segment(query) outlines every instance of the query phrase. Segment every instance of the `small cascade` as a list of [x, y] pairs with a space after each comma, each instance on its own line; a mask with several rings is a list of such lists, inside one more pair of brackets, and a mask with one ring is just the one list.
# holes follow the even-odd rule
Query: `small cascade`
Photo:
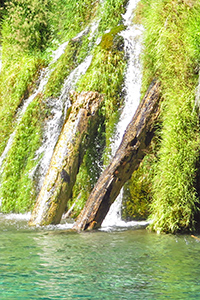
[[129, 227], [140, 228], [146, 227], [149, 223], [149, 221], [131, 221], [127, 222], [122, 220], [121, 212], [122, 200], [123, 194], [123, 190], [122, 188], [119, 195], [113, 204], [112, 204], [108, 213], [102, 224], [101, 229], [102, 231], [112, 230], [112, 228], [121, 227], [125, 228]]
[[[128, 4], [126, 13], [123, 15], [124, 21], [124, 25], [128, 27], [120, 34], [123, 36], [125, 45], [125, 53], [127, 57], [128, 62], [125, 80], [125, 100], [123, 109], [121, 113], [120, 119], [116, 127], [116, 132], [111, 142], [112, 152], [113, 157], [120, 144], [124, 133], [127, 126], [131, 120], [138, 106], [140, 99], [140, 94], [141, 82], [142, 78], [140, 60], [140, 56], [142, 45], [142, 39], [143, 27], [140, 25], [132, 25], [133, 11], [136, 7], [138, 0], [132, 1], [130, 0]], [[122, 221], [121, 216], [121, 209], [123, 193], [123, 188], [118, 197], [115, 201], [111, 206], [109, 211], [105, 219], [102, 224], [102, 229], [114, 226], [122, 227], [131, 226], [135, 226], [135, 222], [126, 222]]]
[[67, 110], [71, 105], [70, 98], [69, 100], [70, 93], [75, 87], [78, 80], [79, 80], [80, 76], [84, 74], [87, 70], [90, 65], [92, 60], [92, 56], [88, 56], [84, 61], [73, 70], [65, 81], [60, 95], [59, 99], [49, 99], [48, 105], [51, 111], [52, 118], [46, 122], [45, 129], [42, 146], [37, 151], [35, 159], [38, 159], [42, 154], [42, 158], [36, 168], [31, 172], [31, 176], [33, 176], [37, 170], [39, 176], [38, 189], [39, 190], [41, 189], [44, 178], [49, 166], [52, 155], [63, 125], [65, 118], [66, 118]]
[[2, 166], [5, 159], [12, 145], [15, 135], [17, 131], [17, 127], [20, 123], [25, 112], [28, 107], [38, 94], [42, 92], [48, 80], [49, 74], [49, 70], [47, 69], [41, 73], [39, 81], [40, 82], [38, 87], [34, 93], [26, 100], [25, 100], [23, 105], [21, 109], [18, 110], [17, 117], [17, 123], [16, 128], [10, 136], [10, 137], [4, 150], [0, 158], [0, 175], [3, 171], [3, 167]]
[[[39, 159], [38, 158], [42, 153], [44, 156], [41, 165], [45, 166], [43, 173], [47, 170], [49, 162], [53, 152], [54, 147], [59, 135], [67, 110], [71, 104], [68, 97], [69, 90], [74, 88], [77, 81], [80, 77], [86, 71], [88, 67], [91, 62], [92, 57], [90, 56], [85, 59], [85, 61], [81, 64], [74, 70], [71, 73], [65, 82], [59, 99], [48, 99], [48, 105], [51, 111], [52, 117], [46, 125], [46, 129], [44, 137], [44, 145], [37, 151], [35, 159]], [[52, 59], [48, 67], [42, 71], [40, 77], [38, 81], [38, 85], [35, 91], [29, 98], [24, 101], [22, 108], [18, 109], [17, 116], [16, 128], [10, 136], [6, 146], [3, 152], [0, 157], [0, 175], [4, 169], [3, 164], [11, 147], [17, 131], [17, 128], [21, 121], [24, 114], [31, 103], [36, 97], [39, 94], [43, 91], [54, 68], [52, 66], [61, 56], [64, 52], [68, 44], [68, 41], [60, 45], [52, 54]], [[74, 39], [75, 40], [81, 37], [89, 32], [89, 27], [79, 33]], [[30, 173], [30, 177], [33, 177], [38, 167], [36, 166]], [[48, 148], [48, 154], [43, 152]], [[65, 100], [65, 95], [67, 95]], [[42, 180], [41, 178], [40, 184]]]
[[[17, 117], [16, 128], [10, 136], [10, 137], [4, 150], [0, 158], [0, 175], [3, 171], [3, 163], [12, 145], [15, 135], [17, 131], [17, 127], [20, 123], [24, 114], [26, 111], [28, 107], [38, 94], [42, 92], [43, 91], [45, 86], [47, 83], [52, 70], [49, 67], [44, 70], [41, 73], [40, 77], [38, 81], [39, 82], [38, 86], [35, 91], [29, 98], [24, 101], [22, 108], [19, 109], [17, 115]], [[56, 62], [63, 53], [64, 50], [62, 49], [66, 48], [67, 44], [68, 43], [65, 43], [59, 47], [58, 48], [55, 52], [54, 50], [53, 59], [50, 65], [50, 67], [53, 62]]]
[[[17, 131], [17, 127], [20, 123], [24, 114], [31, 103], [36, 97], [39, 94], [43, 91], [54, 68], [52, 66], [61, 56], [64, 52], [68, 44], [68, 41], [58, 46], [58, 47], [52, 54], [52, 59], [48, 67], [42, 71], [40, 77], [38, 81], [38, 85], [36, 89], [32, 95], [27, 99], [24, 102], [22, 108], [19, 109], [17, 115], [16, 129], [12, 133], [2, 154], [0, 157], [0, 175], [3, 171], [3, 163], [12, 145], [15, 135]], [[63, 108], [61, 102], [62, 99], [63, 101], [63, 96], [61, 96], [58, 102], [54, 98], [54, 100], [50, 99], [49, 101], [49, 105], [50, 109], [52, 106], [52, 110], [53, 119], [55, 119], [51, 122], [54, 126], [56, 122], [55, 120], [60, 119], [60, 112], [62, 112]], [[75, 40], [81, 38], [81, 37], [89, 32], [89, 27], [87, 27], [87, 28], [79, 33], [78, 34], [74, 39]], [[30, 175], [32, 176], [34, 174], [34, 170]], [[1, 69], [1, 60], [0, 62], [0, 71]], [[75, 74], [79, 72], [76, 69]], [[67, 109], [68, 105], [67, 103], [65, 111]], [[65, 90], [63, 90], [62, 94], [64, 94]], [[87, 64], [85, 61], [83, 64]], [[71, 76], [74, 78], [73, 74]], [[81, 76], [81, 71], [80, 74]]]
[[[39, 192], [41, 188], [52, 157], [54, 149], [59, 137], [64, 121], [66, 117], [68, 108], [71, 106], [70, 97], [70, 92], [75, 89], [77, 83], [81, 76], [85, 74], [92, 61], [92, 55], [88, 55], [83, 62], [78, 65], [70, 74], [66, 79], [63, 85], [59, 98], [53, 99], [49, 99], [47, 104], [51, 112], [51, 119], [47, 120], [46, 124], [44, 126], [44, 130], [43, 141], [41, 146], [36, 153], [35, 160], [37, 160], [41, 155], [42, 157], [36, 167], [30, 172], [30, 176], [33, 178], [36, 173], [37, 175], [37, 191]], [[92, 47], [92, 41], [95, 37], [97, 33], [100, 19], [95, 20], [75, 37], [71, 40], [76, 40], [80, 38], [88, 33], [90, 33], [88, 40], [89, 40], [89, 48]], [[61, 56], [68, 44], [68, 41], [59, 46], [58, 51], [54, 52], [53, 57], [51, 64], [55, 63], [59, 57], [58, 52]]]

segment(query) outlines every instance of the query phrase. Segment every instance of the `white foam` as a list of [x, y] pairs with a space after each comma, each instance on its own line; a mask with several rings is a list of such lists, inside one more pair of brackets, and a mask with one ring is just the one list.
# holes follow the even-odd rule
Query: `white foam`
[[[125, 131], [127, 126], [130, 122], [139, 104], [140, 100], [140, 93], [142, 77], [140, 59], [140, 55], [142, 48], [142, 37], [143, 27], [139, 25], [133, 25], [132, 22], [133, 15], [133, 11], [136, 7], [138, 0], [134, 1], [130, 0], [128, 4], [126, 13], [123, 15], [124, 23], [128, 28], [121, 33], [122, 37], [123, 35], [125, 46], [125, 52], [128, 59], [128, 64], [126, 72], [125, 81], [125, 98], [124, 107], [121, 114], [120, 119], [116, 127], [116, 132], [115, 136], [111, 140], [111, 152], [112, 156], [114, 156], [122, 140]], [[113, 204], [112, 204], [108, 213], [102, 224], [103, 229], [107, 228], [111, 228], [112, 226], [123, 227], [134, 227], [139, 225], [138, 222], [126, 222], [122, 221], [121, 216], [121, 211], [123, 192], [123, 188], [118, 197]]]
[[73, 70], [65, 81], [59, 99], [49, 99], [49, 105], [51, 108], [51, 112], [52, 118], [47, 121], [45, 128], [42, 146], [37, 150], [35, 159], [37, 159], [42, 153], [42, 157], [37, 167], [32, 171], [31, 176], [33, 176], [38, 167], [39, 173], [39, 177], [38, 188], [41, 189], [45, 176], [48, 170], [55, 146], [59, 137], [61, 130], [63, 124], [66, 116], [67, 110], [71, 105], [69, 98], [70, 91], [74, 89], [81, 75], [85, 73], [90, 65], [92, 60], [92, 56], [90, 55], [80, 64]]
[[31, 216], [31, 212], [29, 212], [24, 214], [20, 213], [19, 214], [15, 213], [5, 214], [0, 214], [1, 216], [2, 217], [6, 219], [7, 220], [22, 220], [29, 221]]

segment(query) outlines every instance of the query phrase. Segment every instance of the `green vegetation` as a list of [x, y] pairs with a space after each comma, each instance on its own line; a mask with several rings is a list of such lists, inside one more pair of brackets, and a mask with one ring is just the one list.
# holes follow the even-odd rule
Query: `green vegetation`
[[22, 119], [22, 121], [18, 127], [16, 134], [14, 138], [13, 145], [8, 154], [6, 159], [6, 163], [3, 172], [1, 180], [2, 184], [0, 192], [0, 197], [2, 200], [2, 206], [1, 208], [2, 212], [11, 212], [9, 211], [22, 212], [28, 211], [31, 209], [35, 199], [35, 195], [34, 182], [30, 171], [36, 166], [37, 162], [34, 158], [35, 152], [38, 148], [40, 144], [41, 134], [42, 134], [40, 125], [43, 115], [45, 111], [42, 103], [40, 98], [36, 98], [29, 106], [27, 110]]
[[111, 0], [104, 0], [106, 1], [102, 1], [102, 3], [100, 7], [99, 12], [102, 14], [100, 23], [99, 30], [101, 34], [107, 30], [113, 28], [118, 25], [122, 25], [122, 14], [126, 13], [125, 12], [125, 8], [128, 1], [129, 0], [115, 0], [109, 1]]
[[27, 1], [21, 0], [17, 1], [8, 2], [4, 11], [1, 34], [2, 36], [2, 70], [0, 76], [0, 115], [1, 120], [0, 127], [0, 153], [2, 153], [10, 134], [13, 130], [15, 125], [14, 119], [18, 108], [21, 104], [23, 100], [27, 98], [34, 88], [33, 82], [37, 79], [40, 68], [46, 64], [43, 56], [43, 52], [49, 42], [50, 30], [50, 25], [47, 20], [47, 16], [49, 9], [49, 5], [48, 1], [43, 1], [39, 6], [37, 1]]
[[66, 48], [64, 53], [60, 58], [52, 67], [54, 67], [47, 84], [45, 88], [45, 96], [48, 97], [55, 97], [59, 95], [61, 90], [61, 88], [64, 82], [65, 78], [67, 78], [72, 70], [77, 66], [77, 60], [78, 52], [80, 49], [80, 41], [74, 41], [70, 40]]
[[47, 0], [41, 0], [39, 6], [37, 0], [21, 0], [17, 1], [11, 1], [7, 3], [7, 14], [5, 20], [6, 20], [3, 24], [3, 30], [4, 38], [6, 35], [7, 43], [13, 45], [13, 49], [16, 51], [38, 52], [39, 51], [46, 48], [50, 40], [51, 30], [50, 16], [51, 10], [51, 1]]
[[[2, 200], [1, 211], [6, 212], [12, 211], [21, 212], [31, 209], [35, 199], [34, 181], [30, 174], [37, 162], [33, 159], [42, 139], [42, 129], [49, 97], [58, 97], [65, 79], [87, 55], [92, 55], [92, 62], [86, 73], [77, 83], [77, 92], [92, 90], [104, 94], [104, 103], [100, 111], [101, 121], [90, 137], [90, 142], [84, 157], [73, 193], [71, 204], [78, 198], [75, 215], [80, 211], [101, 171], [102, 166], [107, 164], [109, 159], [110, 143], [119, 115], [119, 110], [123, 104], [123, 83], [126, 64], [123, 48], [123, 40], [119, 33], [123, 30], [122, 17], [128, 0], [98, 1], [82, 0], [77, 2], [69, 0], [42, 0], [39, 4], [38, 0], [7, 1], [1, 16], [2, 57], [2, 69], [0, 76], [0, 155], [4, 149], [11, 133], [16, 130], [14, 141], [4, 164], [4, 171], [1, 176], [0, 196]], [[151, 229], [160, 232], [173, 232], [193, 230], [197, 227], [195, 222], [199, 216], [199, 191], [198, 187], [199, 177], [199, 121], [198, 110], [195, 104], [195, 95], [198, 77], [200, 58], [200, 4], [194, 0], [141, 0], [136, 11], [134, 22], [142, 23], [145, 27], [144, 40], [142, 97], [153, 78], [157, 78], [161, 82], [162, 96], [160, 123], [156, 135], [156, 147], [133, 175], [126, 188], [123, 214], [124, 218], [145, 218], [151, 210], [150, 220], [152, 219]], [[17, 126], [17, 110], [36, 88], [40, 72], [50, 61], [52, 51], [63, 41], [69, 41], [64, 53], [56, 63], [52, 64], [50, 77], [45, 89], [29, 106], [21, 121]], [[92, 36], [92, 21], [99, 17], [100, 21], [96, 33]], [[75, 36], [87, 27], [88, 29], [80, 38]]]
[[143, 89], [144, 91], [153, 78], [157, 78], [161, 81], [163, 101], [162, 106], [161, 122], [162, 126], [158, 133], [160, 139], [159, 146], [159, 150], [157, 154], [157, 161], [154, 167], [156, 173], [153, 179], [153, 200], [151, 206], [151, 214], [150, 218], [153, 222], [151, 228], [159, 232], [172, 232], [192, 230], [195, 228], [195, 215], [198, 209], [199, 201], [196, 188], [197, 172], [196, 167], [199, 160], [199, 120], [197, 110], [195, 107], [195, 91], [198, 81], [198, 75], [195, 71], [199, 63], [200, 55], [199, 47], [200, 13], [200, 6], [198, 2], [186, 1], [157, 0], [147, 1], [143, 0], [142, 21], [146, 29], [145, 34], [145, 49], [143, 57]]
[[[16, 112], [22, 101], [33, 91], [34, 85], [39, 73], [38, 71], [48, 63], [52, 50], [65, 36], [66, 40], [78, 33], [82, 28], [83, 30], [89, 21], [89, 17], [95, 12], [96, 4], [89, 1], [79, 1], [79, 4], [72, 1], [54, 1], [54, 4], [49, 0], [40, 1], [39, 6], [37, 0], [31, 1], [20, 0], [18, 1], [11, 1], [7, 2], [2, 23], [2, 28], [1, 32], [2, 38], [2, 71], [0, 75], [0, 117], [1, 121], [0, 126], [0, 155], [4, 149], [9, 136], [15, 125], [13, 122]], [[65, 73], [62, 66], [59, 71], [52, 73], [52, 80], [57, 80], [52, 88], [56, 94], [61, 86], [63, 79], [72, 68], [73, 61], [69, 62], [73, 55], [77, 55], [70, 48], [68, 52], [69, 58], [62, 60], [60, 64], [65, 65]], [[57, 70], [60, 68], [58, 64]]]
[[99, 1], [83, 0], [79, 0], [78, 2], [70, 0], [55, 0], [53, 6], [53, 13], [51, 16], [52, 27], [54, 36], [59, 42], [68, 40], [74, 37], [84, 29], [91, 21], [91, 20], [95, 18], [98, 9]]
[[[152, 181], [154, 174], [154, 170], [152, 166], [155, 160], [155, 156], [152, 154], [147, 154], [144, 158], [137, 170], [133, 172], [131, 179], [125, 184], [124, 189], [122, 203], [122, 218], [125, 220], [144, 220], [148, 218], [150, 213], [150, 205], [152, 198]], [[150, 151], [153, 152], [153, 150]]]
[[[94, 49], [92, 62], [85, 75], [80, 80], [78, 84], [78, 91], [87, 90], [91, 90], [96, 91], [104, 95], [104, 104], [101, 109], [102, 121], [97, 132], [97, 136], [93, 137], [86, 153], [78, 175], [76, 184], [73, 193], [73, 198], [75, 199], [80, 198], [75, 209], [77, 214], [83, 206], [100, 174], [101, 169], [98, 164], [99, 159], [101, 162], [102, 151], [105, 147], [103, 162], [104, 165], [109, 162], [110, 146], [110, 139], [113, 134], [115, 125], [119, 115], [119, 109], [122, 104], [122, 98], [121, 93], [124, 76], [124, 72], [126, 65], [124, 58], [123, 45], [122, 39], [117, 34], [124, 28], [120, 26], [112, 29], [110, 32], [103, 35], [101, 43]], [[97, 150], [99, 154], [96, 154]]]
[[[111, 6], [110, 1], [105, 1], [103, 11], [100, 3], [96, 1], [82, 0], [77, 3], [70, 0], [57, 0], [53, 3], [49, 0], [43, 0], [38, 4], [38, 0], [31, 0], [7, 1], [3, 15], [1, 35], [2, 39], [2, 68], [0, 84], [0, 115], [1, 119], [0, 128], [0, 155], [3, 151], [11, 133], [16, 128], [16, 135], [12, 146], [4, 163], [4, 171], [2, 176], [0, 193], [2, 200], [1, 210], [5, 212], [14, 211], [25, 211], [31, 208], [35, 196], [33, 179], [28, 176], [36, 163], [33, 159], [35, 152], [40, 145], [41, 141], [43, 121], [47, 114], [45, 115], [45, 105], [48, 101], [48, 97], [58, 97], [63, 83], [72, 70], [92, 51], [93, 59], [92, 65], [88, 72], [79, 85], [79, 91], [93, 89], [105, 94], [105, 105], [102, 109], [102, 121], [97, 130], [98, 134], [94, 136], [86, 154], [78, 178], [90, 177], [90, 190], [96, 180], [100, 170], [95, 158], [102, 156], [102, 152], [105, 146], [105, 128], [110, 135], [110, 127], [114, 128], [114, 123], [118, 115], [117, 111], [121, 104], [121, 98], [120, 94], [125, 64], [123, 60], [122, 41], [116, 34], [124, 28], [119, 25], [122, 19], [121, 14], [125, 12], [125, 5], [127, 1], [117, 0], [113, 1]], [[17, 110], [35, 89], [41, 69], [45, 67], [51, 59], [50, 55], [57, 45], [65, 41], [69, 41], [64, 54], [60, 58], [52, 67], [50, 77], [45, 89], [29, 106], [19, 126], [16, 121]], [[86, 28], [98, 14], [101, 20], [96, 36], [91, 37], [89, 30], [81, 37], [74, 39], [77, 34]], [[105, 34], [99, 47], [96, 43], [97, 36], [101, 37], [105, 30], [111, 31]], [[96, 157], [93, 145], [95, 139], [101, 149]], [[28, 149], [27, 142], [33, 140], [33, 145]], [[44, 114], [40, 114], [41, 106], [36, 102], [43, 103], [42, 110]], [[77, 185], [82, 188], [82, 180], [78, 180]], [[35, 105], [39, 108], [37, 114]], [[88, 185], [84, 185], [86, 190]], [[107, 136], [107, 144], [109, 139]]]
[[21, 103], [31, 92], [33, 88], [33, 80], [37, 75], [38, 70], [40, 67], [40, 63], [36, 58], [25, 55], [20, 57], [16, 60], [10, 61], [4, 63], [3, 68], [0, 75], [0, 120], [1, 118], [0, 127], [0, 154], [1, 154], [6, 145], [7, 140], [15, 125], [15, 115], [17, 110]]

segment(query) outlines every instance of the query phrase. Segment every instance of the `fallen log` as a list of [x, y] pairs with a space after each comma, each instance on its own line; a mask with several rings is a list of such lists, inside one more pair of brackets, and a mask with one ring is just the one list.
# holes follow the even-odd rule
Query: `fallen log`
[[100, 227], [111, 205], [115, 200], [124, 184], [132, 175], [133, 171], [137, 169], [141, 161], [145, 155], [145, 153], [149, 146], [155, 129], [154, 127], [155, 121], [159, 114], [160, 84], [157, 82], [153, 82], [149, 88], [145, 96], [141, 102], [136, 112], [126, 130], [121, 143], [114, 157], [110, 163], [100, 176], [87, 201], [75, 224], [74, 224], [73, 229], [78, 231], [95, 229]]
[[42, 187], [38, 197], [29, 222], [29, 225], [39, 225], [58, 224], [67, 206], [67, 203], [71, 196], [73, 187], [75, 183], [77, 174], [84, 154], [84, 150], [86, 150], [89, 139], [88, 134], [90, 130], [94, 130], [98, 120], [98, 116], [97, 112], [102, 100], [102, 96], [96, 92], [82, 92], [81, 94], [73, 93], [73, 103], [68, 114], [69, 115], [63, 127], [53, 155]]

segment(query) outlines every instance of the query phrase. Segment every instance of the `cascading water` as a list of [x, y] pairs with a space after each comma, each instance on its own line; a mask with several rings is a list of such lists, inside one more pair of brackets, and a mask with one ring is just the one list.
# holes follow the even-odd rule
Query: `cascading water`
[[[56, 62], [63, 53], [67, 45], [67, 43], [65, 43], [59, 47], [55, 52], [54, 50], [53, 59], [51, 63], [50, 63], [49, 67], [42, 71], [40, 77], [38, 81], [38, 86], [35, 91], [29, 98], [24, 101], [22, 108], [19, 109], [17, 114], [17, 118], [16, 127], [12, 134], [10, 136], [6, 146], [3, 152], [0, 157], [0, 175], [1, 175], [4, 169], [4, 163], [6, 163], [6, 158], [8, 153], [12, 146], [15, 136], [17, 132], [18, 125], [19, 125], [22, 119], [24, 114], [26, 111], [28, 107], [36, 97], [38, 95], [43, 91], [47, 83], [51, 73], [54, 70], [51, 68], [52, 63]], [[1, 200], [3, 199], [0, 199], [0, 206], [1, 204]], [[1, 183], [0, 181], [0, 185], [1, 187]]]
[[[125, 79], [125, 100], [123, 109], [121, 114], [120, 119], [116, 127], [116, 132], [111, 142], [112, 152], [113, 157], [121, 142], [124, 133], [127, 126], [131, 120], [138, 106], [140, 99], [140, 95], [141, 81], [142, 77], [141, 72], [140, 56], [142, 45], [142, 37], [143, 27], [140, 25], [132, 25], [133, 11], [136, 7], [138, 0], [133, 1], [129, 1], [126, 12], [123, 16], [124, 20], [124, 24], [128, 28], [121, 33], [124, 39], [125, 47], [125, 52], [128, 59], [128, 63], [127, 68]], [[138, 224], [138, 222], [126, 222], [122, 221], [121, 216], [121, 207], [122, 203], [123, 189], [122, 189], [118, 197], [112, 205], [107, 215], [102, 224], [102, 229], [114, 226], [134, 226]], [[141, 225], [146, 225], [146, 222], [141, 223]]]
[[[51, 112], [51, 119], [46, 122], [42, 145], [38, 150], [34, 159], [38, 159], [40, 155], [43, 155], [37, 166], [31, 171], [30, 176], [33, 177], [37, 172], [37, 176], [39, 179], [37, 183], [37, 188], [38, 192], [41, 189], [44, 178], [49, 166], [52, 155], [57, 141], [60, 134], [61, 129], [66, 116], [68, 109], [71, 105], [69, 98], [70, 92], [75, 88], [76, 84], [81, 76], [86, 72], [91, 63], [92, 59], [92, 55], [88, 55], [83, 62], [78, 65], [70, 74], [65, 81], [60, 95], [59, 99], [48, 99], [48, 106]], [[98, 28], [100, 19], [94, 21], [76, 36], [73, 40], [76, 40], [90, 32], [88, 40], [90, 41], [88, 48], [90, 49], [92, 46], [92, 41], [95, 37], [98, 32]], [[64, 51], [69, 42], [66, 42], [59, 46], [58, 50], [54, 52], [53, 59], [51, 64], [55, 63]]]
[[[16, 129], [12, 133], [2, 154], [0, 157], [0, 175], [3, 171], [3, 163], [12, 145], [15, 136], [17, 131], [17, 127], [20, 123], [24, 114], [26, 111], [28, 107], [36, 97], [38, 95], [43, 91], [54, 68], [52, 66], [61, 56], [64, 52], [68, 44], [68, 41], [60, 45], [59, 46], [52, 54], [52, 59], [48, 67], [42, 71], [40, 77], [38, 81], [38, 85], [36, 89], [32, 95], [27, 99], [24, 102], [22, 108], [19, 109], [17, 115]], [[61, 104], [61, 100], [63, 100], [63, 95], [65, 91], [65, 86], [58, 102], [54, 100], [50, 99], [49, 98], [49, 103], [48, 103], [50, 108], [52, 107], [51, 111], [53, 116], [53, 119], [60, 119], [58, 115], [62, 112], [63, 108], [63, 104]], [[74, 40], [78, 39], [89, 32], [89, 27], [87, 27], [87, 28], [79, 33], [74, 39]], [[81, 76], [81, 71], [74, 70], [75, 74], [79, 72]], [[74, 75], [72, 75], [73, 79], [70, 80], [74, 81]], [[83, 62], [83, 65], [87, 64], [87, 62]], [[0, 60], [0, 71], [1, 69], [1, 62]], [[51, 121], [55, 125], [56, 122]], [[32, 176], [34, 172], [35, 171], [32, 171]], [[68, 102], [67, 105], [68, 107]]]
[[65, 81], [59, 99], [49, 99], [48, 105], [51, 110], [51, 119], [46, 123], [42, 146], [37, 151], [35, 159], [37, 159], [42, 154], [42, 158], [36, 168], [30, 173], [32, 177], [36, 171], [36, 169], [39, 176], [38, 189], [39, 190], [41, 189], [44, 178], [49, 166], [52, 155], [57, 141], [61, 131], [62, 126], [66, 116], [67, 110], [71, 105], [69, 98], [70, 91], [74, 89], [77, 82], [81, 75], [85, 73], [90, 65], [91, 64], [92, 56], [88, 56], [78, 67], [73, 70]]
[[[120, 34], [124, 37], [125, 45], [125, 50], [128, 60], [128, 64], [125, 81], [126, 91], [125, 89], [126, 95], [124, 106], [120, 120], [117, 126], [117, 133], [112, 142], [113, 156], [121, 141], [122, 136], [136, 109], [139, 102], [140, 95], [141, 73], [139, 60], [139, 56], [141, 51], [141, 41], [142, 27], [138, 25], [131, 25], [132, 13], [137, 4], [138, 0], [133, 1], [129, 1], [126, 14], [123, 16], [125, 25], [128, 28]], [[42, 146], [38, 150], [35, 157], [35, 160], [42, 156], [38, 164], [28, 175], [33, 178], [37, 173], [38, 183], [37, 190], [40, 190], [46, 173], [57, 141], [66, 115], [67, 110], [71, 104], [69, 98], [69, 91], [75, 88], [77, 82], [81, 75], [85, 73], [91, 63], [92, 57], [90, 54], [75, 70], [74, 69], [65, 81], [59, 98], [55, 99], [49, 98], [47, 105], [49, 107], [51, 114], [51, 119], [47, 120], [45, 124], [45, 129]], [[64, 52], [69, 42], [66, 42], [61, 45], [58, 48], [52, 55], [51, 68], [48, 67], [41, 75], [38, 87], [34, 93], [25, 101], [21, 110], [19, 111], [18, 115], [17, 126], [21, 121], [22, 117], [30, 103], [34, 100], [37, 95], [43, 91], [53, 69], [52, 65], [55, 63]], [[96, 39], [100, 20], [98, 19], [89, 26], [83, 31], [78, 34], [74, 39], [78, 39], [84, 35], [90, 33], [89, 38], [89, 49], [94, 41], [98, 45], [100, 41], [100, 37]], [[0, 174], [3, 170], [5, 161], [6, 164], [6, 157], [12, 145], [17, 129], [15, 129], [9, 140], [7, 145], [3, 153], [0, 158]], [[114, 205], [115, 209], [114, 218], [109, 215], [104, 222], [105, 225], [107, 219], [112, 220], [112, 224], [117, 225], [121, 219], [120, 209], [121, 201], [119, 197]]]
[[[0, 175], [3, 171], [3, 163], [11, 147], [15, 136], [17, 131], [17, 127], [20, 123], [24, 114], [26, 111], [28, 107], [38, 94], [42, 92], [44, 88], [47, 83], [52, 70], [49, 67], [42, 71], [39, 79], [39, 83], [37, 88], [33, 94], [26, 100], [24, 102], [22, 108], [20, 108], [18, 112], [16, 128], [10, 136], [10, 137], [6, 146], [0, 158]], [[67, 45], [67, 43], [65, 43], [59, 47], [54, 53], [52, 62], [50, 65], [58, 60], [59, 58], [63, 53], [63, 52]]]
[[[47, 171], [54, 148], [59, 136], [63, 123], [65, 119], [66, 113], [71, 104], [69, 98], [69, 91], [75, 88], [76, 83], [82, 74], [84, 74], [91, 63], [92, 57], [90, 54], [78, 67], [74, 69], [65, 81], [59, 99], [55, 99], [49, 98], [47, 104], [51, 114], [51, 118], [44, 125], [45, 131], [44, 133], [42, 146], [37, 150], [35, 157], [35, 161], [41, 156], [43, 157], [36, 166], [31, 170], [29, 174], [30, 178], [33, 178], [37, 171], [38, 178], [36, 190], [39, 191], [42, 185], [43, 180], [46, 172]], [[43, 91], [54, 68], [52, 65], [59, 59], [64, 52], [68, 44], [68, 41], [60, 45], [55, 52], [54, 50], [52, 54], [52, 59], [48, 67], [42, 71], [39, 79], [37, 87], [35, 91], [29, 98], [25, 100], [22, 107], [18, 110], [17, 117], [16, 128], [10, 136], [6, 146], [0, 158], [0, 174], [2, 174], [4, 167], [6, 163], [6, 158], [8, 153], [11, 148], [19, 125], [28, 107], [37, 96], [39, 94]], [[84, 35], [88, 33], [93, 24], [92, 25], [79, 33], [74, 39], [75, 40], [80, 38]], [[91, 34], [94, 33], [95, 29]]]
[[[48, 169], [52, 155], [66, 117], [67, 111], [71, 104], [69, 98], [69, 94], [71, 90], [75, 89], [76, 84], [80, 77], [82, 75], [86, 72], [91, 63], [92, 59], [91, 50], [96, 41], [101, 17], [96, 18], [82, 31], [77, 34], [72, 40], [80, 42], [83, 36], [88, 36], [88, 43], [87, 47], [88, 51], [88, 55], [83, 62], [78, 65], [71, 73], [65, 81], [59, 98], [54, 99], [49, 97], [45, 102], [51, 117], [44, 121], [44, 127], [42, 146], [36, 151], [34, 159], [36, 161], [40, 160], [35, 167], [29, 172], [29, 177], [36, 182], [36, 194], [40, 190], [46, 173]], [[54, 69], [54, 65], [64, 52], [69, 42], [68, 40], [61, 45], [60, 44], [57, 50], [52, 52], [52, 58], [49, 66], [41, 72], [41, 75], [38, 81], [37, 87], [33, 94], [27, 99], [25, 99], [17, 113], [17, 116], [15, 128], [9, 139], [5, 148], [0, 158], [0, 175], [2, 174], [7, 162], [7, 157], [15, 139], [18, 128], [27, 109], [32, 102], [37, 96], [39, 94], [43, 92], [52, 72]]]

